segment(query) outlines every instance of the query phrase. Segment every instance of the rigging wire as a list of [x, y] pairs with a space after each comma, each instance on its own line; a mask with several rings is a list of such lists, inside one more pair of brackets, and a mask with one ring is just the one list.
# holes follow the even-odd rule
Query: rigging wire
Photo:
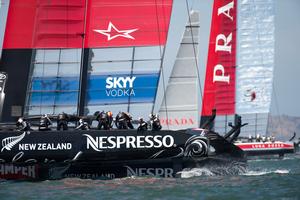
[[[163, 61], [165, 51], [165, 47], [163, 51], [161, 49], [161, 43], [160, 32], [159, 20], [158, 15], [157, 0], [155, 0], [156, 16], [157, 26], [158, 34], [159, 46], [161, 62], [160, 67], [161, 77], [162, 75], [163, 90], [164, 94], [163, 95], [164, 102], [166, 114], [166, 123], [168, 131], [169, 129], [169, 123], [168, 125], [167, 121], [169, 118], [167, 104], [167, 99], [166, 90], [165, 79], [164, 74]], [[153, 113], [154, 105], [154, 104], [153, 103], [152, 111]], [[165, 16], [164, 14], [164, 18], [165, 20]]]
[[[276, 111], [279, 117], [279, 128], [281, 132], [282, 133], [283, 133], [282, 122], [282, 120], [279, 108], [278, 100], [276, 91], [275, 87], [276, 89], [275, 85], [274, 76], [273, 74], [272, 89], [272, 90], [274, 94], [274, 98]], [[273, 13], [275, 13], [275, 12], [273, 9]], [[275, 56], [276, 55], [272, 56], [275, 57]], [[272, 8], [274, 9], [274, 7]], [[273, 53], [274, 55], [274, 52]], [[271, 118], [272, 120], [272, 117]]]
[[[200, 92], [201, 101], [203, 104], [202, 88], [200, 76], [199, 67], [198, 63], [196, 50], [195, 43], [194, 35], [193, 30], [191, 19], [191, 17], [190, 13], [192, 10], [190, 12], [189, 7], [189, 5], [188, 0], [186, 0], [186, 6], [188, 17], [189, 23], [191, 34], [192, 43], [193, 47], [193, 51], [195, 62], [197, 74], [197, 78], [199, 86]], [[199, 125], [200, 127], [200, 122]]]
[[[280, 114], [279, 107], [277, 99], [277, 93], [276, 95], [275, 85], [273, 81], [273, 89], [275, 104], [276, 111], [278, 115], [279, 119], [279, 128], [281, 132], [282, 133], [283, 133], [282, 122], [281, 116]], [[273, 123], [272, 126], [273, 128]]]

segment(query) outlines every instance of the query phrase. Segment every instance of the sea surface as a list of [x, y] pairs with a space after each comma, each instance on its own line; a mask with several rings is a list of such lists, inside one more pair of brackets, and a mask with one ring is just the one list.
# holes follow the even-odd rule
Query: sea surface
[[105, 199], [131, 200], [132, 199], [161, 199], [166, 200], [187, 199], [215, 199], [217, 200], [226, 199], [230, 200], [239, 199], [262, 199], [267, 200], [271, 199], [294, 200], [300, 200], [300, 154], [294, 154], [281, 159], [256, 159], [248, 161], [248, 166], [246, 172], [232, 176], [214, 176], [206, 168], [197, 168], [182, 172], [183, 178], [165, 178], [135, 177], [111, 180], [86, 180], [73, 178], [54, 181], [32, 182], [20, 182], [0, 180], [0, 199], [15, 200], [25, 200], [29, 199], [48, 200], [52, 199], [59, 200], [78, 199], [82, 200]]

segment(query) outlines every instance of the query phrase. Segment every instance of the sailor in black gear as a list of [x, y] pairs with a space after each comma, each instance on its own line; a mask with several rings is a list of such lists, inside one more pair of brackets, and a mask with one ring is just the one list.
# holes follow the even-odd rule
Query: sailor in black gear
[[134, 128], [131, 121], [132, 121], [132, 115], [131, 117], [130, 113], [126, 112], [123, 112], [124, 118], [125, 118], [127, 127], [131, 129], [135, 129]]
[[148, 129], [148, 125], [147, 122], [144, 121], [143, 118], [140, 117], [139, 120], [139, 125], [137, 130], [140, 131], [144, 131]]
[[111, 129], [113, 125], [113, 115], [111, 111], [107, 111], [109, 112], [106, 112], [107, 122], [108, 129]]
[[45, 115], [41, 117], [40, 121], [39, 128], [40, 131], [44, 131], [51, 130], [49, 127], [51, 124], [52, 126], [52, 122], [46, 113]]
[[128, 128], [132, 129], [134, 128], [131, 121], [132, 121], [132, 118], [130, 114], [126, 112], [119, 112], [117, 116], [116, 117], [116, 125], [118, 129], [128, 129]]
[[20, 117], [17, 122], [16, 125], [18, 130], [21, 131], [28, 131], [32, 130], [30, 126], [30, 123], [26, 121], [21, 117]]
[[79, 125], [74, 129], [79, 130], [89, 130], [90, 128], [89, 124], [86, 122], [85, 123], [83, 119], [79, 119]]
[[120, 111], [117, 115], [116, 118], [115, 123], [117, 128], [120, 129], [127, 129], [127, 127], [126, 122], [124, 117], [123, 112]]
[[150, 120], [150, 124], [152, 129], [152, 131], [157, 131], [162, 129], [162, 127], [160, 123], [159, 116], [158, 114], [154, 115], [155, 114], [150, 114], [149, 116]]
[[57, 120], [57, 130], [61, 130], [61, 128], [64, 130], [68, 130], [68, 123], [69, 117], [66, 113], [62, 112], [64, 113], [59, 114]]
[[97, 129], [100, 130], [101, 130], [103, 126], [103, 129], [107, 130], [108, 129], [108, 125], [106, 113], [103, 111], [102, 112], [98, 112], [94, 113], [96, 114], [96, 119], [98, 122]]

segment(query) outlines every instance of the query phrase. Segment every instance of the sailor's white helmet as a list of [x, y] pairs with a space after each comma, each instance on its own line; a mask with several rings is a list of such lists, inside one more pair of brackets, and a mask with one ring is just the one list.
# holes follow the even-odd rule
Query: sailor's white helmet
[[22, 123], [23, 122], [23, 118], [21, 116], [18, 120], [19, 123]]

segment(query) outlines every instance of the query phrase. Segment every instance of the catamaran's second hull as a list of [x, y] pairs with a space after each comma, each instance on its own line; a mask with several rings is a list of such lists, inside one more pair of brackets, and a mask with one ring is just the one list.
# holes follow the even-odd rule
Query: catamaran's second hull
[[274, 142], [255, 142], [239, 143], [235, 143], [235, 145], [242, 149], [248, 157], [249, 156], [256, 156], [275, 155], [284, 156], [284, 154], [293, 153], [295, 152], [294, 143], [290, 142], [284, 142], [276, 141]]

